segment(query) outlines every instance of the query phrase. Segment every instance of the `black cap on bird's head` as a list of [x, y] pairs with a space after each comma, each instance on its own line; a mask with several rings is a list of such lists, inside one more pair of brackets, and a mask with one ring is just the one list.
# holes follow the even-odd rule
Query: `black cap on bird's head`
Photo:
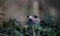
[[34, 15], [34, 18], [38, 18], [38, 16]]
[[36, 15], [30, 16], [32, 15], [28, 16], [26, 17], [28, 18], [30, 17], [37, 18], [39, 17]]

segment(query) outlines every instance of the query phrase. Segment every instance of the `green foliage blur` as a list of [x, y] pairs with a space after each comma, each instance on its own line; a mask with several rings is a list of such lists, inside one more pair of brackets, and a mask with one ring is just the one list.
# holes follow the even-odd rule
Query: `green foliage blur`
[[[13, 19], [11, 18], [8, 21], [3, 21], [3, 27], [2, 28], [0, 28], [0, 36], [56, 36], [57, 35], [60, 34], [60, 26], [59, 26], [59, 23], [56, 23], [56, 21], [55, 21], [56, 19], [54, 20], [55, 22], [53, 22], [53, 20], [51, 21], [52, 18], [49, 17], [48, 19], [50, 20], [47, 21], [47, 19], [43, 21], [47, 21], [47, 22], [40, 22], [40, 24], [34, 24], [34, 25], [30, 25], [30, 24], [28, 24], [28, 28], [25, 28], [21, 25], [21, 23], [15, 19], [13, 18]], [[49, 21], [49, 22], [48, 21]], [[48, 22], [48, 23], [47, 23]]]

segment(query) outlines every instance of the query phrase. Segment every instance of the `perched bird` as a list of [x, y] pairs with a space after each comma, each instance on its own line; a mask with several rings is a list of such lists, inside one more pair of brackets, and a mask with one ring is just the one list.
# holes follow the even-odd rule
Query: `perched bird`
[[34, 15], [35, 16], [28, 16], [29, 22], [31, 22], [33, 24], [38, 24], [40, 22], [40, 18], [39, 20], [38, 16]]

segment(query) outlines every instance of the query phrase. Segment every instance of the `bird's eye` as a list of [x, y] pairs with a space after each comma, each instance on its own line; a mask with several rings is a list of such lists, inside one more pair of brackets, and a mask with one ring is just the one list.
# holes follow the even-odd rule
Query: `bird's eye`
[[34, 16], [34, 18], [39, 18], [36, 16]]

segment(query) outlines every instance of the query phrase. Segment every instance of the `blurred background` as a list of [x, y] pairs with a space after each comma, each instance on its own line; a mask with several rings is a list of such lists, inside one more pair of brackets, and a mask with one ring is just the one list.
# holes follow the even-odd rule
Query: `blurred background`
[[[60, 0], [0, 0], [0, 36], [3, 36], [1, 35], [6, 36], [60, 36]], [[33, 16], [36, 15], [35, 17]], [[30, 16], [32, 17], [27, 17]]]
[[[8, 20], [11, 17], [11, 18], [16, 18], [18, 21], [21, 21], [21, 23], [23, 23], [24, 25], [25, 21], [27, 21], [27, 16], [29, 16], [29, 15], [36, 15], [40, 17], [40, 20], [44, 20], [46, 17], [52, 16], [52, 17], [60, 18], [60, 15], [59, 16], [60, 12], [59, 11], [60, 11], [60, 3], [59, 4], [60, 0], [0, 0], [0, 22], [2, 22], [3, 20]], [[23, 22], [24, 22], [24, 23]]]

